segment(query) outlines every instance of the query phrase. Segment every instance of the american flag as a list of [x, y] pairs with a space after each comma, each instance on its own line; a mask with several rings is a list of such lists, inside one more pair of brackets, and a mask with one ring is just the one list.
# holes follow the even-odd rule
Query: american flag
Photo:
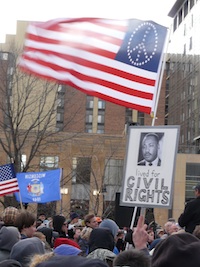
[[19, 62], [19, 66], [24, 70], [32, 73], [41, 77], [53, 80], [63, 84], [67, 84], [88, 94], [111, 102], [149, 114], [154, 111], [158, 88], [158, 84], [160, 77], [162, 61], [167, 33], [168, 29], [152, 21], [143, 21], [135, 19], [125, 20], [117, 20], [94, 18], [78, 18], [76, 19], [57, 19], [45, 22], [36, 22], [30, 23], [27, 29], [26, 38], [24, 46], [24, 50]]
[[14, 165], [12, 164], [8, 164], [0, 166], [0, 196], [2, 196], [16, 192], [19, 192], [18, 182], [15, 174]]

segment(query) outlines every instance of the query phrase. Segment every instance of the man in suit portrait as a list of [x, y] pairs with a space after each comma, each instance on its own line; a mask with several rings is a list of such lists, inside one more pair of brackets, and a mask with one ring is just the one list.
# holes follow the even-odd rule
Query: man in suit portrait
[[143, 160], [139, 161], [137, 165], [142, 166], [161, 166], [161, 160], [158, 155], [158, 152], [160, 148], [159, 141], [159, 136], [155, 133], [149, 133], [145, 135], [142, 141], [140, 151], [143, 156]]

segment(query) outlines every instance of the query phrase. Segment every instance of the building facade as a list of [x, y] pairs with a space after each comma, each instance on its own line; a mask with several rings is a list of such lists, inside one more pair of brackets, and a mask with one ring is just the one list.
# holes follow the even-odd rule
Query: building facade
[[[45, 143], [45, 149], [39, 149], [32, 160], [30, 167], [27, 171], [38, 171], [55, 169], [59, 167], [63, 169], [63, 176], [61, 181], [62, 195], [62, 201], [55, 203], [47, 203], [44, 209], [67, 215], [72, 210], [82, 213], [92, 212], [101, 215], [113, 217], [114, 215], [116, 193], [121, 191], [121, 187], [123, 174], [123, 167], [126, 150], [127, 128], [129, 124], [136, 123], [140, 125], [152, 125], [152, 118], [148, 115], [119, 106], [85, 94], [68, 86], [58, 85], [56, 90], [57, 94], [57, 98], [54, 115], [52, 122], [54, 135], [49, 136], [48, 142]], [[179, 73], [174, 74], [172, 70], [174, 65], [174, 61], [179, 62], [179, 55], [175, 55], [169, 54], [167, 58], [166, 70], [164, 73], [162, 86], [154, 125], [181, 125], [181, 137], [183, 132], [183, 127], [180, 120], [174, 118], [180, 118], [180, 99], [178, 98], [177, 83], [188, 84], [188, 76], [183, 82], [181, 77], [178, 82]], [[192, 176], [191, 171], [193, 164], [198, 165], [198, 155], [184, 154], [178, 154], [176, 165], [174, 191], [174, 200], [172, 210], [160, 209], [155, 209], [155, 218], [158, 223], [162, 225], [170, 217], [177, 218], [182, 211], [185, 201], [185, 194], [187, 199], [192, 198], [192, 193], [189, 186], [199, 180], [198, 174]], [[18, 47], [22, 47], [27, 23], [28, 22], [18, 21], [16, 35], [7, 35], [5, 44], [1, 44], [2, 61], [6, 59], [6, 54], [10, 49], [10, 45], [13, 44]], [[34, 138], [34, 132], [33, 135], [22, 150], [21, 157], [24, 167], [29, 159], [29, 152], [32, 146], [31, 140]], [[7, 154], [0, 151], [2, 164], [8, 160]], [[194, 144], [193, 150], [180, 150], [181, 153], [193, 153], [196, 149]], [[37, 206], [29, 204], [28, 208], [35, 211]], [[194, 138], [198, 136], [198, 130], [195, 133], [191, 134]], [[182, 148], [186, 146], [188, 147], [188, 143], [184, 141]], [[36, 86], [35, 90], [37, 96], [37, 90], [42, 87]], [[26, 132], [26, 127], [20, 130]], [[188, 120], [186, 126], [192, 122]], [[184, 105], [181, 110], [186, 110]], [[190, 131], [186, 127], [184, 131]], [[12, 91], [17, 88], [11, 87]], [[186, 180], [190, 181], [187, 185]]]

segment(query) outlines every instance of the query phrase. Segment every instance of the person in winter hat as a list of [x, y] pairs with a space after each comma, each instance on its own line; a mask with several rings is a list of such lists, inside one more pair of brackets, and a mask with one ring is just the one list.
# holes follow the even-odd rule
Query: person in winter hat
[[2, 261], [8, 259], [12, 248], [20, 239], [20, 234], [17, 228], [13, 226], [3, 226], [0, 230], [0, 261]]
[[[41, 261], [39, 262], [38, 256], [34, 257], [30, 266], [31, 267], [53, 267], [57, 266], [62, 267], [102, 267], [108, 267], [108, 265], [101, 260], [97, 259], [88, 259], [84, 257], [78, 256], [68, 256], [52, 255], [54, 256], [50, 256], [47, 260], [46, 258], [45, 261], [43, 256], [40, 258], [44, 261]], [[34, 264], [34, 261], [36, 257], [37, 262], [38, 263]]]
[[116, 255], [117, 254], [113, 253], [114, 245], [115, 245], [114, 238], [110, 230], [111, 229], [100, 227], [102, 228], [97, 228], [93, 229], [90, 235], [89, 240], [89, 253], [86, 258], [95, 259], [97, 258], [103, 261], [110, 266], [112, 266], [113, 259], [114, 259]]
[[10, 259], [13, 259], [19, 261], [22, 266], [23, 267], [27, 267], [30, 261], [32, 256], [36, 254], [45, 254], [45, 251], [44, 246], [41, 240], [37, 237], [33, 237], [29, 238], [23, 239], [17, 242], [13, 247], [10, 254]]
[[[117, 235], [119, 230], [119, 226], [116, 223], [116, 222], [110, 219], [106, 219], [108, 218], [104, 219], [99, 225], [99, 228], [108, 228], [111, 232], [114, 238], [115, 243], [116, 243], [117, 239]], [[116, 244], [115, 245], [113, 251], [115, 254], [119, 254], [119, 250], [117, 249]]]
[[110, 219], [107, 219], [107, 218], [103, 220], [99, 225], [100, 228], [109, 228], [114, 238], [116, 238], [117, 234], [119, 230], [119, 227], [116, 223], [116, 222]]
[[168, 267], [166, 266], [175, 267], [179, 266], [184, 267], [195, 267], [199, 266], [200, 260], [200, 241], [198, 238], [191, 234], [186, 232], [184, 233], [183, 232], [179, 233], [173, 234], [168, 237], [160, 242], [155, 248], [154, 252], [152, 256], [152, 267]]
[[60, 255], [80, 255], [81, 251], [82, 252], [79, 248], [66, 244], [61, 244], [61, 245], [55, 248], [53, 252], [55, 253], [53, 254]]
[[68, 225], [64, 216], [60, 215], [55, 215], [53, 218], [53, 227], [54, 231], [58, 232], [60, 238], [61, 237], [65, 237], [66, 239], [68, 230]]
[[14, 226], [15, 222], [15, 220], [18, 214], [19, 214], [19, 210], [16, 208], [12, 206], [8, 206], [10, 207], [5, 208], [2, 215], [2, 220], [4, 224], [4, 226]]
[[103, 228], [97, 228], [93, 229], [90, 235], [89, 240], [89, 253], [93, 252], [95, 249], [100, 248], [107, 249], [111, 251], [113, 251], [114, 247], [115, 244], [113, 235], [112, 234], [108, 228]]

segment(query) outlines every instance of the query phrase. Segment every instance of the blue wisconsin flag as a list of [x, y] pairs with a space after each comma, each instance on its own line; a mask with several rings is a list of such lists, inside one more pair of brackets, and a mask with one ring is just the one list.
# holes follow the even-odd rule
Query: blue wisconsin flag
[[21, 199], [20, 201], [19, 193], [15, 193], [15, 196], [18, 202], [22, 201], [24, 203], [45, 203], [53, 201], [56, 201], [61, 199], [60, 190], [60, 182], [62, 171], [62, 169], [58, 169], [54, 170], [45, 172], [37, 172], [21, 173], [17, 173], [17, 174], [18, 183], [20, 191]]

